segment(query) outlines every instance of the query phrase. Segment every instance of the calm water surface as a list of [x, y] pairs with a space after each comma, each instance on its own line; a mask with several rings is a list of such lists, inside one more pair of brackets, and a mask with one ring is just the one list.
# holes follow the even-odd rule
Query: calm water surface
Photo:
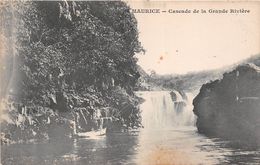
[[173, 103], [170, 98], [169, 92], [141, 92], [137, 94], [146, 99], [146, 100], [140, 107], [142, 111], [144, 128], [137, 132], [107, 134], [107, 136], [99, 137], [71, 139], [45, 142], [36, 144], [15, 144], [2, 146], [1, 154], [2, 164], [8, 165], [31, 164], [41, 165], [42, 164], [77, 164], [81, 165], [94, 164], [98, 165], [105, 164], [139, 164], [143, 165], [160, 164], [207, 164], [239, 164], [243, 165], [248, 164], [260, 164], [260, 150], [253, 150], [233, 148], [230, 142], [217, 139], [211, 139], [199, 134], [193, 124], [195, 120], [191, 110], [189, 96], [186, 100], [187, 104], [185, 107], [178, 106], [178, 102]]

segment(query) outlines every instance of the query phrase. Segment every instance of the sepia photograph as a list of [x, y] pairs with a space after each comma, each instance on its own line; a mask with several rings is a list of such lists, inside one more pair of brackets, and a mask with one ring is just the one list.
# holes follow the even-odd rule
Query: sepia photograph
[[260, 1], [189, 1], [159, 0], [100, 1], [68, 0], [41, 1], [35, 0], [0, 0], [0, 131], [1, 136], [0, 157], [0, 165], [205, 165], [260, 165]]

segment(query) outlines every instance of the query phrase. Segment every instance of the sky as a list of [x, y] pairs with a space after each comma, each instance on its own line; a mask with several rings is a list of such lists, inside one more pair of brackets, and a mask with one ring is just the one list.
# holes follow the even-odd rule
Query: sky
[[231, 14], [231, 13], [224, 14], [208, 13], [204, 14], [200, 13], [183, 14], [161, 13], [157, 14], [145, 13], [135, 13], [138, 23], [139, 39], [146, 51], [145, 55], [137, 54], [138, 64], [148, 73], [152, 70], [159, 74], [183, 74], [190, 72], [221, 68], [221, 67], [228, 66], [248, 57], [260, 53], [260, 3], [254, 2], [247, 3], [207, 2], [159, 2], [145, 1], [141, 2], [133, 1], [127, 1], [132, 9], [152, 9], [156, 8], [162, 10], [190, 9], [192, 11], [195, 9], [201, 10], [202, 9], [206, 10], [213, 9], [219, 10], [224, 9], [249, 9], [250, 13]]

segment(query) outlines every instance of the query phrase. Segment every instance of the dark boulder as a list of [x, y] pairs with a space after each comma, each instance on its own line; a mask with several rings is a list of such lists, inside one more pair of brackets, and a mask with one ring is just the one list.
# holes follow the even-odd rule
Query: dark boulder
[[198, 116], [196, 124], [199, 132], [209, 136], [226, 138], [229, 139], [237, 140], [242, 142], [246, 142], [246, 144], [252, 144], [255, 146], [260, 146], [260, 68], [253, 64], [247, 64], [245, 65], [239, 66], [234, 70], [230, 72], [223, 75], [223, 79], [214, 81], [203, 85], [200, 90], [200, 92], [193, 101], [194, 109], [194, 113]]

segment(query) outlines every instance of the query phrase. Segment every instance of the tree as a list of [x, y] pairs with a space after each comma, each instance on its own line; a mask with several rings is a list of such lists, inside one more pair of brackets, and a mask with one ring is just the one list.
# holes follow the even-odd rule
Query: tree
[[[92, 2], [68, 1], [64, 1], [27, 1], [15, 5], [14, 9], [16, 21], [17, 29], [16, 33], [17, 41], [18, 66], [16, 71], [19, 76], [17, 88], [17, 92], [15, 96], [17, 103], [37, 109], [37, 107], [47, 107], [60, 112], [68, 112], [77, 113], [77, 108], [83, 108], [87, 116], [87, 111], [95, 110], [104, 107], [111, 107], [112, 111], [120, 112], [122, 107], [115, 98], [109, 96], [110, 93], [120, 93], [125, 97], [124, 101], [132, 107], [128, 111], [138, 113], [136, 104], [136, 100], [133, 93], [133, 89], [139, 77], [136, 64], [137, 60], [133, 55], [143, 50], [138, 39], [137, 21], [127, 5], [123, 2]], [[141, 116], [134, 117], [125, 112], [124, 121], [129, 121], [128, 116], [133, 122]]]

